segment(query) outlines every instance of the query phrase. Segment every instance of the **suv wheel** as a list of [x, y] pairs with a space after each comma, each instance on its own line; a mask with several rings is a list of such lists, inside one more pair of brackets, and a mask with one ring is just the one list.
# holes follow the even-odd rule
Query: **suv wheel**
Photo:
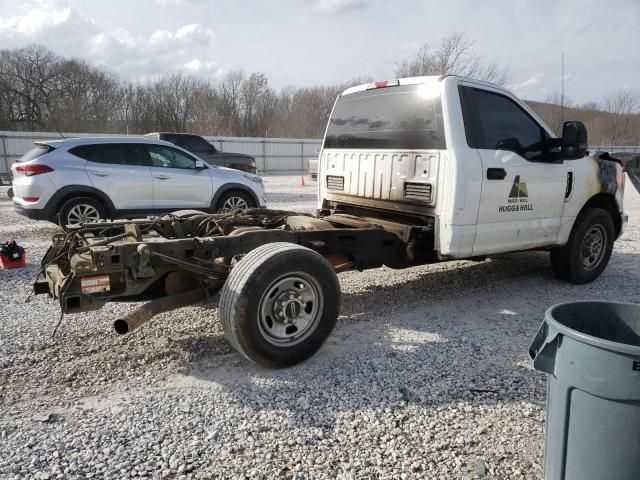
[[76, 197], [65, 202], [59, 210], [58, 221], [61, 227], [73, 226], [100, 221], [106, 217], [106, 212], [101, 203], [89, 197]]
[[222, 194], [217, 203], [216, 211], [221, 212], [232, 211], [230, 210], [252, 208], [256, 206], [252, 198], [246, 193], [240, 190], [232, 190]]

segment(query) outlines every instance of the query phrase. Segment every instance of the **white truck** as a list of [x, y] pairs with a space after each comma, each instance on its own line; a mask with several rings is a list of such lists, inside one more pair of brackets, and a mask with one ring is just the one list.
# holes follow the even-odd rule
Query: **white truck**
[[610, 259], [614, 241], [624, 230], [628, 217], [623, 212], [624, 175], [620, 163], [606, 155], [590, 156], [587, 150], [587, 131], [580, 121], [565, 122], [562, 138], [558, 138], [523, 101], [496, 85], [456, 76], [440, 76], [381, 81], [346, 89], [337, 99], [327, 127], [320, 157], [317, 216], [266, 209], [251, 209], [215, 215], [191, 211], [147, 219], [86, 224], [54, 237], [34, 287], [36, 293], [46, 293], [58, 300], [65, 314], [94, 310], [111, 301], [152, 300], [114, 323], [117, 333], [129, 333], [157, 313], [193, 303], [221, 289], [219, 314], [229, 342], [251, 361], [270, 367], [284, 367], [304, 360], [316, 352], [333, 329], [339, 312], [340, 290], [336, 272], [385, 266], [395, 268], [528, 250], [549, 250], [552, 270], [557, 277], [575, 283], [588, 283], [600, 275]]

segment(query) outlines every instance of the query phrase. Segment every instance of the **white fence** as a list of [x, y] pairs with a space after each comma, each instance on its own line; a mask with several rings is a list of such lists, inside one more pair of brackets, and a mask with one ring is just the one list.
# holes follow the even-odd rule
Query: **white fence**
[[[258, 173], [298, 173], [307, 171], [309, 158], [317, 157], [321, 144], [321, 139], [296, 139], [241, 137], [205, 137], [211, 143], [224, 152], [244, 153], [255, 157]], [[33, 147], [33, 142], [39, 140], [49, 140], [62, 138], [57, 132], [24, 132], [0, 131], [0, 174], [7, 174], [12, 163]], [[591, 145], [590, 150], [595, 151], [640, 152], [640, 146]], [[81, 133], [64, 133], [65, 137], [117, 136], [121, 135]]]
[[[258, 173], [294, 173], [305, 172], [308, 167], [308, 159], [317, 157], [321, 144], [321, 139], [294, 139], [272, 138], [236, 137], [204, 137], [211, 143], [224, 152], [244, 153], [255, 157]], [[60, 139], [60, 134], [53, 132], [24, 132], [0, 131], [0, 174], [7, 174], [12, 163], [33, 147], [33, 141]], [[64, 133], [65, 137], [96, 137], [123, 136], [119, 135], [82, 133]]]
[[590, 151], [595, 151], [618, 152], [625, 152], [640, 153], [640, 146], [626, 146], [604, 145], [590, 145], [589, 148]]

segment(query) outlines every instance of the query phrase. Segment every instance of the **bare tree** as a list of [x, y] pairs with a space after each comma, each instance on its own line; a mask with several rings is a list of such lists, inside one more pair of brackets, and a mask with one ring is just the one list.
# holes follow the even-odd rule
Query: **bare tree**
[[640, 103], [640, 98], [638, 93], [627, 90], [622, 90], [604, 97], [603, 102], [604, 111], [609, 114], [607, 117], [603, 126], [603, 132], [609, 144], [614, 145], [625, 142], [629, 139], [631, 133], [630, 129], [632, 122], [632, 115], [636, 110]]
[[453, 74], [471, 77], [481, 80], [492, 82], [501, 85], [505, 84], [509, 78], [508, 70], [500, 67], [495, 63], [484, 63], [482, 57], [473, 52], [474, 42], [466, 38], [464, 34], [454, 33], [441, 40], [439, 45], [435, 50], [427, 42], [420, 48], [413, 59], [403, 61], [397, 64], [396, 75], [400, 77]]
[[226, 74], [219, 85], [217, 106], [219, 110], [221, 119], [220, 130], [220, 135], [227, 135], [234, 134], [239, 127], [240, 121], [240, 107], [241, 87], [245, 77], [243, 70], [233, 70]]
[[223, 122], [221, 113], [219, 109], [220, 97], [219, 92], [214, 84], [208, 82], [207, 85], [199, 90], [196, 97], [193, 115], [193, 121], [190, 127], [190, 131], [203, 135], [209, 135], [214, 133], [220, 135], [221, 126]]
[[[276, 93], [263, 73], [246, 74], [241, 70], [231, 71], [218, 81], [207, 81], [175, 72], [145, 83], [122, 80], [112, 73], [82, 60], [61, 58], [43, 46], [32, 45], [22, 48], [0, 50], [0, 129], [49, 130], [142, 133], [160, 130], [189, 131], [204, 135], [310, 137], [321, 137], [336, 97], [344, 89], [352, 85], [370, 82], [369, 78], [356, 78], [341, 85], [319, 86], [301, 88], [287, 87]], [[565, 98], [564, 120], [583, 120], [589, 131], [590, 144], [637, 144], [640, 140], [637, 136], [640, 129], [639, 94], [628, 91], [620, 91], [605, 98], [601, 106], [593, 102], [577, 106]], [[473, 43], [460, 34], [454, 34], [444, 39], [434, 48], [424, 45], [414, 58], [398, 65], [398, 76], [457, 73], [499, 83], [505, 83], [508, 74], [494, 63], [486, 63], [473, 52]], [[560, 95], [554, 92], [543, 102], [527, 102], [559, 136], [563, 120]]]
[[54, 128], [69, 131], [78, 131], [84, 129], [103, 129], [111, 124], [114, 128], [119, 115], [123, 92], [118, 78], [112, 73], [96, 68], [85, 62], [77, 60], [66, 60], [61, 62], [60, 67], [61, 74], [57, 80], [57, 97], [50, 103], [51, 115], [50, 122]]
[[12, 102], [9, 114], [12, 122], [16, 124], [22, 124], [29, 129], [45, 126], [50, 114], [52, 103], [58, 94], [57, 83], [58, 77], [62, 76], [61, 67], [61, 59], [48, 49], [40, 45], [31, 45], [20, 49], [0, 51], [0, 84]]
[[545, 101], [537, 104], [536, 112], [540, 115], [551, 129], [555, 132], [557, 136], [560, 136], [562, 132], [563, 122], [569, 119], [567, 115], [568, 113], [566, 110], [573, 106], [573, 102], [570, 98], [566, 96], [563, 98], [559, 92], [554, 92], [546, 96]]
[[252, 73], [249, 77], [242, 82], [240, 99], [242, 120], [241, 121], [243, 135], [266, 136], [268, 127], [268, 122], [274, 110], [275, 104], [275, 95], [273, 91], [269, 86], [267, 77], [261, 73]]
[[146, 102], [146, 107], [150, 109], [160, 130], [167, 130], [179, 132], [184, 132], [188, 130], [189, 123], [193, 118], [195, 107], [195, 101], [200, 90], [206, 87], [206, 83], [191, 76], [186, 76], [181, 73], [172, 73], [163, 77], [155, 83], [148, 86], [145, 96]]

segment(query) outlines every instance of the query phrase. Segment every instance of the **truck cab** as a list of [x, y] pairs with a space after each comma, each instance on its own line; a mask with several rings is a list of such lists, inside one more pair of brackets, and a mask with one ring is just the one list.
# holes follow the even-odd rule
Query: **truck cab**
[[[586, 209], [597, 209], [609, 217], [610, 223], [602, 220], [594, 224], [578, 248], [587, 253], [600, 249], [598, 254], [579, 259], [595, 273], [605, 266], [610, 254], [606, 252], [623, 230], [627, 219], [623, 211], [624, 178], [621, 165], [609, 157], [589, 156], [585, 129], [581, 122], [566, 122], [562, 138], [558, 138], [536, 113], [512, 93], [496, 85], [460, 76], [428, 76], [370, 83], [346, 89], [336, 100], [327, 128], [320, 157], [319, 208], [321, 212], [345, 212], [360, 215], [388, 217], [414, 224], [433, 224], [433, 252], [439, 260], [455, 259], [534, 249], [545, 249], [557, 252], [552, 257], [562, 257], [579, 220], [588, 213]], [[565, 262], [553, 270], [567, 270]]]

